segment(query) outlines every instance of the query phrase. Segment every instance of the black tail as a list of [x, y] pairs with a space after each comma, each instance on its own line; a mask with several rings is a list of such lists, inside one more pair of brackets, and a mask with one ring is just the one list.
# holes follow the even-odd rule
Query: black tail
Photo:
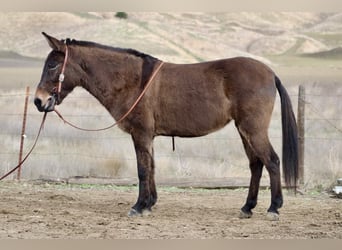
[[296, 121], [290, 99], [286, 90], [281, 83], [280, 79], [275, 75], [275, 83], [279, 93], [281, 102], [282, 131], [282, 161], [283, 171], [285, 183], [288, 187], [296, 188], [298, 176], [298, 138]]

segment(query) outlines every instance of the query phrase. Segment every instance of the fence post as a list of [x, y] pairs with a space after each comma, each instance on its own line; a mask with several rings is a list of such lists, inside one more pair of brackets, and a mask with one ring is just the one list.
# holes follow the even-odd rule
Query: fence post
[[30, 89], [28, 85], [26, 88], [26, 92], [25, 101], [23, 118], [21, 136], [20, 143], [19, 158], [18, 162], [19, 166], [17, 174], [17, 180], [20, 181], [21, 175], [21, 165], [23, 150], [24, 140], [26, 136], [25, 137], [26, 120], [27, 116], [27, 112], [29, 93]]
[[298, 178], [299, 184], [304, 184], [304, 163], [305, 143], [305, 87], [302, 85], [299, 86], [298, 103], [297, 121], [298, 133]]

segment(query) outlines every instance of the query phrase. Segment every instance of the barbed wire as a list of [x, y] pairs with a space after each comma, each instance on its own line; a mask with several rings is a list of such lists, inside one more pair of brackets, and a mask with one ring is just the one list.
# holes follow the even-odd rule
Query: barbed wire
[[[341, 98], [342, 96], [342, 94], [321, 94], [309, 93], [305, 93], [305, 96], [321, 97], [334, 98]], [[13, 97], [22, 97], [26, 95], [27, 94], [19, 92], [17, 93], [4, 93], [0, 94], [0, 98]], [[95, 101], [94, 97], [92, 95], [88, 94], [83, 94], [79, 96], [68, 96], [68, 99], [92, 99]], [[298, 97], [298, 94], [293, 94], [289, 93], [289, 96], [292, 97]], [[32, 99], [34, 96], [34, 94], [30, 94], [29, 97]]]
[[310, 105], [306, 105], [310, 110], [320, 117], [320, 120], [323, 120], [329, 124], [337, 131], [340, 133], [342, 133], [342, 129], [340, 129], [337, 125], [332, 122], [331, 123], [331, 119], [329, 119], [323, 116], [321, 112], [319, 111], [318, 110], [312, 103], [306, 103]]
[[[317, 107], [316, 107], [310, 102], [306, 101], [306, 105], [310, 111], [319, 117], [305, 117], [305, 120], [312, 121], [325, 121], [330, 126], [340, 133], [342, 133], [342, 129], [337, 125], [333, 122], [338, 122], [342, 120], [342, 118], [332, 117], [334, 118], [328, 118], [323, 115], [322, 114]], [[102, 138], [98, 137], [88, 136], [82, 137], [74, 135], [70, 137], [77, 140], [103, 140], [122, 139], [127, 137], [110, 136]], [[107, 118], [110, 116], [107, 114], [65, 114], [66, 117], [85, 118]], [[240, 140], [240, 137], [214, 137], [201, 137], [198, 139], [203, 140]], [[331, 94], [327, 95], [310, 93], [306, 93], [305, 96], [308, 97], [312, 96], [315, 97], [327, 97], [329, 98], [334, 97], [338, 98], [342, 97], [340, 94], [332, 95]], [[6, 93], [4, 94], [0, 94], [0, 98], [13, 97], [21, 97], [25, 96], [25, 93]], [[0, 117], [14, 117], [18, 116], [18, 119], [21, 119], [22, 113], [10, 113], [6, 112], [4, 113], [0, 113]], [[327, 140], [342, 140], [341, 138], [336, 137], [332, 138], [326, 137], [311, 137], [305, 137], [308, 139], [313, 139], [320, 140], [318, 139]], [[83, 96], [70, 96], [69, 99], [92, 99], [95, 97], [85, 95]], [[0, 135], [3, 136], [21, 136], [12, 132], [6, 133], [2, 132]], [[280, 121], [280, 114], [277, 114], [276, 117], [272, 116], [272, 121]], [[39, 113], [35, 114], [30, 114], [29, 117], [39, 117], [42, 115]], [[44, 135], [44, 137], [49, 138], [54, 138], [54, 135]], [[270, 139], [281, 139], [281, 137], [270, 137]], [[293, 94], [292, 97], [298, 97], [298, 94]], [[29, 95], [33, 97], [33, 94]], [[128, 136], [127, 139], [131, 139]], [[81, 101], [80, 105], [83, 103]]]
[[[220, 134], [207, 137], [202, 137], [194, 138], [194, 144], [182, 144], [185, 145], [195, 145], [195, 150], [184, 149], [181, 143], [177, 142], [184, 138], [176, 139], [176, 152], [172, 152], [171, 145], [167, 152], [167, 144], [163, 144], [163, 149], [159, 148], [159, 152], [155, 154], [155, 160], [170, 162], [179, 168], [185, 167], [182, 164], [188, 164], [178, 161], [188, 161], [209, 162], [215, 164], [222, 161], [228, 161], [230, 166], [234, 164], [229, 160], [243, 157], [245, 159], [244, 151], [242, 147], [241, 138], [238, 136], [226, 136]], [[99, 164], [115, 162], [122, 162], [119, 164], [135, 164], [136, 160], [134, 153], [122, 153], [109, 150], [96, 150], [90, 154], [84, 153], [81, 151], [74, 150], [74, 146], [60, 146], [61, 150], [54, 150], [44, 148], [33, 153], [35, 160], [32, 162], [46, 162], [53, 161], [56, 165], [60, 158], [70, 160], [72, 165], [76, 161], [83, 159], [91, 164]], [[71, 145], [78, 145], [90, 143], [94, 143], [98, 148], [107, 149], [109, 141], [113, 141], [113, 145], [115, 145], [115, 140], [120, 140], [119, 145], [122, 143], [127, 145], [132, 143], [131, 136], [111, 133], [107, 136], [104, 134], [89, 134], [73, 133], [72, 128], [64, 129], [62, 121], [57, 126], [53, 127], [51, 134], [44, 133], [41, 139], [43, 144], [52, 140], [67, 140], [71, 142]], [[333, 113], [335, 117], [329, 118], [322, 114], [323, 110], [319, 109], [310, 102], [305, 101], [305, 105], [309, 109], [304, 119], [311, 122], [320, 121], [320, 129], [333, 128], [335, 135], [340, 135], [342, 130], [338, 124], [342, 119], [336, 116], [337, 112]], [[10, 149], [15, 149], [17, 145], [19, 146], [20, 131], [15, 132], [15, 126], [11, 126], [9, 132], [3, 129], [0, 132], [0, 140], [8, 139], [11, 144], [8, 149], [2, 149], [0, 152], [0, 160], [6, 167], [17, 158], [20, 149], [11, 151]], [[241, 149], [241, 153], [225, 158], [220, 153], [200, 152], [196, 151], [196, 147], [202, 148], [201, 145], [213, 143], [218, 145], [225, 140], [230, 147], [235, 147], [235, 143], [240, 145]], [[331, 144], [336, 145], [340, 148], [342, 138], [338, 136], [330, 137], [322, 133], [311, 133], [305, 136], [306, 141], [309, 145], [318, 144]], [[109, 114], [104, 113], [100, 114], [69, 114], [64, 116], [85, 123], [89, 120], [112, 119]], [[21, 122], [23, 113], [16, 110], [16, 114], [6, 110], [0, 110], [0, 120], [17, 120]], [[70, 96], [70, 105], [74, 103], [80, 106], [85, 105], [91, 105], [86, 101], [95, 98], [91, 96]], [[8, 103], [7, 99], [15, 97], [15, 100], [26, 97], [24, 93], [20, 94], [0, 95], [0, 101], [3, 103]], [[340, 98], [342, 95], [328, 95], [306, 94], [307, 99], [318, 97], [321, 98]], [[31, 132], [33, 125], [27, 124], [32, 128], [26, 131], [26, 144], [29, 145], [35, 132]], [[41, 113], [31, 111], [27, 117], [32, 121], [36, 121], [37, 117], [41, 117]], [[279, 136], [270, 136], [269, 139], [275, 141], [275, 145], [281, 144], [282, 137], [280, 131]], [[272, 114], [272, 122], [280, 123], [280, 112]], [[280, 125], [273, 128], [278, 132]], [[289, 95], [293, 98], [298, 98], [298, 95]], [[335, 101], [334, 99], [326, 99], [330, 102]], [[7, 121], [5, 127], [12, 123]], [[57, 118], [50, 115], [51, 120]], [[275, 134], [273, 130], [271, 134]]]

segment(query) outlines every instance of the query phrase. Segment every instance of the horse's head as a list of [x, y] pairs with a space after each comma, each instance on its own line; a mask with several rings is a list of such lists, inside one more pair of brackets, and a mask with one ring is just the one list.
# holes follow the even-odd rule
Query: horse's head
[[49, 112], [54, 110], [55, 105], [60, 104], [65, 97], [74, 89], [75, 85], [79, 80], [73, 78], [77, 77], [76, 67], [68, 54], [69, 49], [66, 42], [63, 40], [59, 40], [55, 38], [50, 36], [43, 32], [43, 34], [47, 40], [49, 45], [52, 49], [47, 58], [46, 59], [41, 78], [36, 90], [34, 102], [38, 110], [42, 112]]

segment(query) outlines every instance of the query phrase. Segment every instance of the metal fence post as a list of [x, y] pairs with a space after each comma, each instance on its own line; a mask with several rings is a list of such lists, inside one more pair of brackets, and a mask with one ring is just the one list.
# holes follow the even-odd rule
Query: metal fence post
[[27, 113], [28, 101], [29, 97], [29, 93], [30, 89], [28, 85], [26, 88], [26, 92], [25, 101], [23, 118], [21, 135], [20, 144], [19, 157], [18, 164], [20, 164], [20, 165], [17, 172], [17, 180], [20, 181], [21, 175], [21, 164], [23, 152], [24, 141], [26, 136], [25, 133], [26, 123]]
[[304, 184], [304, 163], [305, 143], [305, 87], [302, 85], [299, 86], [298, 103], [297, 121], [298, 131], [298, 178], [299, 184]]

